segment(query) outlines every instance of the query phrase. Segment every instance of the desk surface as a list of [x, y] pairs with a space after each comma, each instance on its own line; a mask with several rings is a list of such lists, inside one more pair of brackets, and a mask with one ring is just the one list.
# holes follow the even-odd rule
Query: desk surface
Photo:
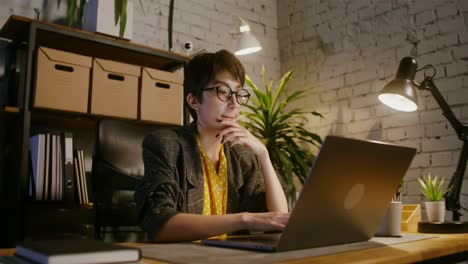
[[[308, 258], [297, 260], [282, 262], [283, 263], [293, 263], [297, 264], [304, 263], [364, 263], [391, 263], [416, 262], [453, 255], [465, 252], [468, 252], [468, 234], [436, 234], [437, 238], [428, 239], [394, 245], [342, 253]], [[14, 249], [0, 249], [0, 255], [4, 256], [14, 254]], [[163, 263], [155, 260], [146, 259], [142, 259], [142, 263], [150, 264]], [[146, 244], [132, 243], [128, 243], [125, 245], [134, 246], [140, 246]]]
[[325, 256], [320, 256], [299, 260], [289, 261], [285, 263], [345, 263], [404, 263], [413, 263], [452, 255], [468, 251], [468, 234], [436, 234], [437, 238], [428, 239], [405, 243], [362, 250], [346, 252], [338, 254]]

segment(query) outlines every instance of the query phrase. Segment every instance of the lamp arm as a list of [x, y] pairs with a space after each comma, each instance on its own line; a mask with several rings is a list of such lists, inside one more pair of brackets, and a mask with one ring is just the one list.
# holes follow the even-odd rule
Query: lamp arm
[[[445, 195], [446, 210], [452, 211], [453, 221], [460, 221], [460, 217], [461, 215], [459, 211], [462, 208], [460, 204], [460, 196], [461, 188], [463, 183], [464, 175], [467, 163], [468, 155], [468, 141], [464, 140], [462, 149], [457, 166], [456, 170], [447, 187], [450, 188], [448, 192]], [[465, 211], [467, 209], [463, 208]]]
[[428, 90], [429, 90], [435, 99], [441, 109], [443, 113], [443, 114], [450, 123], [456, 132], [459, 137], [460, 137], [460, 135], [463, 131], [463, 127], [462, 123], [458, 120], [448, 104], [438, 89], [433, 81], [432, 77], [426, 77], [421, 84], [417, 85], [419, 89]]
[[448, 191], [445, 195], [446, 210], [452, 211], [453, 221], [460, 221], [460, 212], [461, 207], [460, 202], [460, 194], [468, 158], [468, 127], [458, 120], [448, 104], [439, 91], [433, 81], [432, 77], [426, 77], [421, 84], [418, 85], [418, 89], [429, 90], [442, 110], [443, 114], [450, 123], [456, 132], [459, 138], [464, 142], [458, 162], [456, 170], [447, 187]]

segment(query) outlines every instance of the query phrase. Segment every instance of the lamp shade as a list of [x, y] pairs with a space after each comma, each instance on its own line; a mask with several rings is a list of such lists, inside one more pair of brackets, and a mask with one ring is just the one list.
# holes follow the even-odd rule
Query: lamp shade
[[417, 69], [417, 64], [414, 58], [410, 57], [406, 57], [401, 60], [395, 79], [386, 84], [380, 92], [378, 97], [381, 102], [397, 110], [408, 112], [411, 112], [417, 110], [418, 99], [417, 92], [417, 85], [414, 81], [415, 74]]
[[259, 41], [258, 40], [251, 32], [249, 24], [244, 20], [241, 18], [238, 19], [241, 21], [241, 25], [239, 29], [240, 32], [237, 38], [237, 50], [235, 51], [235, 55], [244, 55], [256, 52], [261, 50], [262, 48]]
[[262, 48], [259, 42], [256, 37], [252, 35], [250, 31], [246, 31], [248, 32], [243, 32], [241, 33], [239, 38], [238, 39], [237, 51], [234, 53], [237, 55], [244, 55], [256, 52], [261, 50]]

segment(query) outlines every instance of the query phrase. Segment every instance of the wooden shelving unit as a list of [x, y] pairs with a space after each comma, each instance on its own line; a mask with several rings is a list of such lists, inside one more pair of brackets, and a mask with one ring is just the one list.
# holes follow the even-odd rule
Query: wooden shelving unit
[[[12, 56], [11, 61], [20, 61], [22, 65], [16, 66], [22, 71], [14, 77], [17, 87], [8, 87], [9, 91], [17, 92], [18, 101], [0, 109], [1, 125], [6, 124], [2, 140], [4, 161], [0, 160], [0, 191], [1, 197], [0, 208], [4, 213], [0, 222], [0, 246], [13, 246], [15, 242], [23, 240], [28, 235], [25, 226], [27, 213], [34, 211], [34, 205], [28, 201], [29, 167], [28, 153], [29, 149], [29, 138], [33, 133], [51, 128], [84, 131], [77, 140], [77, 144], [84, 144], [85, 154], [90, 159], [92, 148], [95, 125], [100, 118], [86, 114], [74, 114], [60, 111], [33, 109], [36, 56], [37, 47], [41, 46], [93, 57], [97, 57], [110, 60], [168, 71], [172, 71], [183, 68], [190, 58], [183, 55], [96, 34], [18, 16], [11, 16], [0, 30], [0, 37], [11, 40], [8, 44], [8, 49]], [[187, 110], [184, 114], [185, 123], [189, 119]], [[77, 208], [78, 211], [87, 209]], [[21, 60], [14, 60], [21, 57]]]

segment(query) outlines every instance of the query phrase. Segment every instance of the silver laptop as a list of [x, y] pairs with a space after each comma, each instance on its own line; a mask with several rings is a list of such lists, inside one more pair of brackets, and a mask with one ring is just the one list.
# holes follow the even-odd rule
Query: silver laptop
[[308, 177], [303, 186], [301, 193], [283, 233], [273, 234], [238, 236], [202, 240], [203, 245], [219, 246], [264, 251], [285, 251], [366, 241], [373, 237], [379, 224], [383, 218], [389, 204], [416, 153], [416, 149], [381, 142], [352, 139], [334, 136], [327, 136], [322, 145], [310, 169]]

